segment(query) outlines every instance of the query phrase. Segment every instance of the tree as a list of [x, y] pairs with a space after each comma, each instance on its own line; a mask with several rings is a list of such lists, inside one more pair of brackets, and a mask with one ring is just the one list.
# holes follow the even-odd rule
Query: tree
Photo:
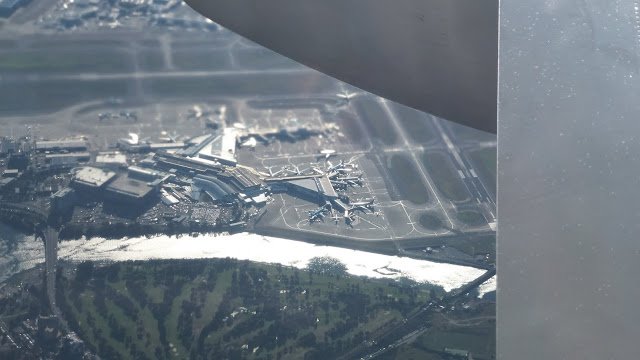
[[94, 267], [94, 265], [92, 261], [84, 261], [78, 265], [77, 268], [76, 279], [80, 284], [85, 285], [91, 277], [93, 273]]

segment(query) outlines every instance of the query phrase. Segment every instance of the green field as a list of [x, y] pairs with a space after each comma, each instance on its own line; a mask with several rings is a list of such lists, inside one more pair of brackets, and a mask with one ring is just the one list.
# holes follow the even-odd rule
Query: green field
[[466, 126], [452, 122], [446, 122], [450, 127], [453, 132], [455, 137], [458, 141], [496, 141], [496, 134], [489, 133]]
[[497, 186], [497, 148], [493, 147], [494, 148], [487, 148], [473, 152], [470, 155], [476, 166], [480, 176], [488, 182], [486, 185], [489, 192], [495, 197]]
[[229, 55], [227, 51], [219, 50], [186, 51], [175, 50], [172, 54], [173, 63], [177, 69], [184, 70], [212, 70], [231, 69], [231, 65]]
[[487, 222], [486, 221], [484, 217], [480, 212], [474, 211], [469, 211], [465, 210], [457, 213], [457, 218], [461, 221], [468, 225], [473, 226], [477, 226]]
[[164, 97], [178, 97], [199, 98], [217, 96], [248, 96], [289, 95], [293, 93], [303, 93], [308, 94], [321, 93], [334, 85], [334, 81], [326, 75], [309, 72], [308, 73], [280, 74], [272, 74], [266, 73], [258, 75], [252, 74], [244, 75], [222, 76], [179, 78], [160, 78], [149, 80], [144, 80], [145, 88], [150, 88], [153, 95]]
[[470, 256], [489, 254], [489, 262], [495, 261], [496, 238], [495, 234], [487, 234], [489, 235], [471, 236], [464, 235], [460, 236], [445, 236], [429, 238], [400, 240], [399, 243], [403, 249], [418, 248], [434, 247], [443, 245], [454, 248]]
[[429, 116], [417, 110], [401, 105], [394, 103], [393, 109], [405, 130], [405, 133], [413, 140], [418, 143], [426, 143], [433, 139], [433, 135], [427, 123], [429, 120]]
[[387, 114], [376, 100], [366, 99], [363, 100], [360, 99], [351, 101], [357, 104], [358, 114], [369, 131], [371, 136], [378, 139], [388, 146], [395, 144], [397, 139], [397, 134]]
[[439, 360], [450, 359], [467, 359], [467, 357], [455, 357], [448, 355], [444, 352], [445, 348], [462, 350], [470, 352], [474, 359], [495, 359], [496, 351], [496, 345], [495, 304], [485, 304], [469, 313], [460, 312], [447, 314], [435, 314], [432, 318], [432, 328], [419, 337], [413, 342], [403, 346], [382, 359], [410, 360], [411, 359], [419, 360], [428, 359]]
[[65, 72], [70, 73], [86, 72], [97, 73], [122, 72], [132, 70], [131, 60], [123, 52], [110, 50], [110, 51], [101, 50], [102, 51], [53, 51], [49, 52], [41, 51], [31, 51], [9, 52], [0, 55], [0, 73], [61, 73]]
[[122, 97], [127, 95], [128, 84], [126, 80], [73, 81], [66, 80], [54, 81], [25, 82], [15, 83], [0, 83], [0, 112], [22, 111], [39, 112], [55, 111], [68, 106], [86, 101], [106, 99], [110, 97]]
[[139, 71], [147, 71], [152, 72], [164, 70], [165, 68], [164, 56], [162, 51], [156, 49], [152, 50], [144, 50], [138, 51], [137, 57], [138, 67]]
[[362, 136], [364, 130], [361, 126], [354, 114], [344, 111], [340, 111], [336, 116], [340, 121], [341, 128], [349, 139], [351, 144], [357, 145], [361, 148], [365, 148], [367, 141], [366, 136]]
[[18, 42], [14, 40], [4, 39], [0, 39], [0, 49], [11, 49], [15, 48], [18, 44]]
[[389, 172], [392, 177], [397, 189], [400, 193], [401, 197], [415, 204], [424, 204], [428, 202], [429, 196], [427, 189], [421, 179], [421, 176], [412, 162], [406, 155], [393, 155], [390, 161], [391, 165]]
[[[229, 259], [214, 260], [153, 261], [117, 263], [98, 267], [89, 262], [78, 265], [77, 275], [59, 278], [58, 301], [71, 326], [102, 358], [172, 359], [178, 358], [213, 359], [325, 359], [334, 358], [403, 319], [431, 295], [428, 286], [404, 285], [391, 281], [375, 280], [346, 276], [340, 265], [321, 259], [315, 262], [315, 272]], [[435, 295], [442, 294], [442, 289], [434, 289]]]
[[469, 195], [468, 191], [458, 173], [449, 159], [444, 154], [432, 152], [423, 154], [422, 159], [425, 168], [427, 168], [437, 187], [444, 196], [453, 201], [463, 201], [468, 199]]
[[420, 216], [419, 220], [419, 224], [423, 227], [427, 229], [433, 230], [437, 230], [442, 228], [444, 224], [442, 220], [437, 216], [433, 214], [425, 213]]
[[124, 47], [129, 45], [128, 41], [113, 39], [78, 39], [70, 40], [72, 39], [57, 38], [59, 39], [35, 40], [29, 45], [33, 49], [58, 49], [66, 47], [76, 46], [80, 48], [87, 47]]
[[246, 69], [283, 69], [299, 67], [302, 65], [270, 50], [261, 48], [250, 48], [248, 49], [240, 49], [233, 52], [236, 64], [239, 68]]

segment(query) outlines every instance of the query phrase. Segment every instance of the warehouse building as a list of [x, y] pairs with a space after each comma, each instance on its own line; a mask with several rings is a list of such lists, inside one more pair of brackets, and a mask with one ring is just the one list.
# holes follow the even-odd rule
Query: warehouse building
[[132, 177], [128, 174], [121, 174], [106, 187], [106, 192], [105, 201], [106, 201], [118, 204], [126, 204], [134, 206], [139, 206], [144, 205], [152, 201], [157, 195], [162, 184], [161, 180], [148, 181], [142, 180]]
[[105, 171], [101, 169], [92, 167], [85, 167], [76, 172], [70, 184], [78, 191], [95, 191], [103, 189], [106, 185], [116, 177], [116, 173], [111, 171]]
[[86, 162], [90, 160], [90, 154], [87, 152], [73, 152], [75, 153], [52, 154], [47, 154], [45, 157], [45, 163], [54, 166], [74, 165], [80, 162]]
[[197, 157], [218, 162], [222, 164], [233, 166], [237, 165], [236, 150], [237, 138], [238, 134], [236, 130], [232, 128], [225, 128], [222, 134], [209, 138], [197, 153]]
[[238, 192], [248, 193], [255, 192], [259, 192], [265, 183], [259, 178], [257, 173], [253, 169], [245, 167], [236, 167], [227, 169], [224, 171], [217, 174], [217, 177]]
[[73, 208], [76, 200], [76, 194], [74, 189], [66, 187], [51, 195], [51, 208], [54, 214], [58, 215], [70, 212]]
[[105, 167], [107, 167], [113, 170], [123, 167], [127, 167], [127, 159], [125, 155], [118, 152], [102, 152], [97, 155], [95, 163]]
[[226, 184], [220, 180], [212, 176], [202, 175], [197, 175], [193, 180], [190, 196], [195, 200], [200, 200], [202, 193], [206, 193], [213, 201], [228, 201], [232, 200], [236, 192]]
[[314, 201], [325, 202], [334, 202], [339, 201], [339, 197], [332, 185], [328, 175], [321, 176], [313, 175], [307, 175], [303, 176], [295, 176], [282, 178], [270, 182], [277, 187], [284, 187], [290, 195]]
[[66, 140], [44, 141], [40, 141], [36, 142], [36, 148], [38, 152], [52, 151], [56, 152], [65, 150], [68, 151], [87, 151], [87, 143], [83, 140], [76, 139], [74, 140]]

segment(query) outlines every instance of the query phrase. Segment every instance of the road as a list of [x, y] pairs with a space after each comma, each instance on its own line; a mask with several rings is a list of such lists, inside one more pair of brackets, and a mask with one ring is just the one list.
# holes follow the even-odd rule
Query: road
[[440, 135], [445, 143], [448, 150], [454, 159], [461, 177], [467, 188], [471, 192], [479, 206], [485, 208], [491, 217], [485, 220], [492, 222], [496, 221], [496, 206], [495, 202], [492, 198], [484, 185], [473, 168], [470, 162], [464, 153], [459, 150], [457, 146], [453, 142], [447, 128], [442, 125], [440, 120], [432, 116], [433, 125], [437, 128]]
[[[458, 297], [467, 293], [486, 281], [496, 274], [496, 270], [494, 267], [476, 279], [458, 290], [451, 293], [441, 300], [431, 300], [426, 304], [417, 312], [389, 331], [375, 339], [369, 341], [370, 344], [375, 344], [376, 348], [360, 359], [371, 359], [383, 354], [392, 349], [400, 346], [411, 341], [423, 333], [429, 330], [430, 326], [429, 318], [433, 310], [437, 307], [448, 307], [452, 301]], [[358, 353], [362, 353], [367, 349], [357, 349], [346, 354], [343, 358], [348, 358]]]
[[31, 218], [37, 228], [41, 228], [45, 247], [45, 256], [46, 290], [52, 313], [58, 317], [61, 326], [65, 331], [69, 332], [69, 327], [56, 303], [56, 280], [57, 258], [58, 239], [59, 231], [55, 229], [48, 224], [48, 212], [43, 209], [30, 205], [2, 202], [0, 202], [0, 210], [12, 213], [18, 213]]

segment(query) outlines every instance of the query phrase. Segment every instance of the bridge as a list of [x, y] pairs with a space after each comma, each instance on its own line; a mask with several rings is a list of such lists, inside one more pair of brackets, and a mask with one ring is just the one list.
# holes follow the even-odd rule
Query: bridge
[[45, 247], [45, 265], [47, 294], [51, 310], [58, 318], [62, 327], [69, 333], [68, 325], [56, 304], [55, 289], [57, 262], [57, 254], [59, 230], [55, 228], [53, 222], [49, 219], [49, 212], [37, 206], [17, 203], [5, 202], [0, 202], [0, 213], [20, 215], [28, 219], [33, 223], [36, 233], [41, 233]]

